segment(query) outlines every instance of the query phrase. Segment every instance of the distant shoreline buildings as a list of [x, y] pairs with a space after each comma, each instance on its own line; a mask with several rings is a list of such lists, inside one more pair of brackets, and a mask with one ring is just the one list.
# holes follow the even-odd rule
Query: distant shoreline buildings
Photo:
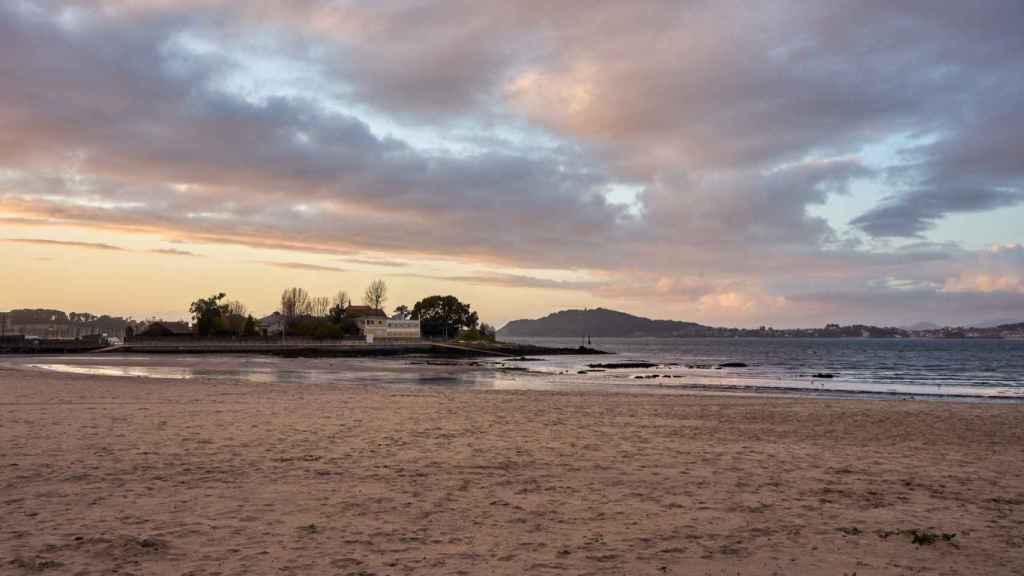
[[76, 312], [68, 313], [53, 309], [18, 309], [0, 313], [0, 337], [21, 335], [30, 338], [58, 340], [74, 340], [103, 335], [121, 338], [144, 324], [127, 318]]

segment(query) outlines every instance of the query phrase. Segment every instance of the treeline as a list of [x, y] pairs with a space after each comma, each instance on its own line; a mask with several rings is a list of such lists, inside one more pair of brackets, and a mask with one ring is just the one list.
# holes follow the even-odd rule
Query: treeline
[[494, 340], [496, 332], [493, 326], [480, 322], [477, 313], [471, 309], [471, 305], [460, 302], [455, 296], [449, 295], [445, 296], [435, 295], [423, 299], [416, 303], [411, 311], [411, 318], [420, 320], [422, 334], [427, 337], [457, 338], [464, 340]]
[[33, 333], [37, 335], [70, 338], [97, 333], [122, 334], [128, 329], [136, 328], [140, 323], [128, 318], [97, 315], [85, 312], [66, 312], [54, 309], [17, 309], [7, 312], [0, 312], [0, 335], [15, 331]]
[[[315, 339], [337, 339], [360, 334], [354, 318], [347, 313], [352, 304], [346, 291], [340, 290], [334, 297], [312, 296], [303, 288], [293, 287], [285, 290], [282, 294], [278, 313], [280, 317], [280, 331], [285, 335]], [[381, 281], [375, 281], [367, 290], [366, 297], [370, 296], [372, 286], [375, 295], [373, 301], [378, 306], [382, 306], [386, 298], [386, 285]]]
[[[354, 308], [346, 290], [339, 290], [334, 296], [312, 296], [305, 288], [294, 287], [284, 290], [281, 295], [279, 309], [261, 325], [240, 301], [228, 301], [224, 292], [194, 301], [190, 306], [195, 334], [201, 337], [249, 337], [278, 335], [321, 340], [359, 336], [360, 332], [356, 319], [362, 316], [375, 315], [386, 317], [384, 307], [388, 299], [388, 288], [383, 280], [375, 280], [368, 285], [363, 294], [363, 306]], [[451, 295], [434, 295], [416, 302], [412, 308], [405, 305], [395, 306], [391, 318], [419, 320], [423, 337], [469, 340], [494, 340], [496, 332], [493, 326], [480, 322], [477, 313], [466, 303]]]
[[259, 335], [256, 319], [248, 312], [248, 308], [239, 301], [225, 301], [226, 293], [219, 293], [206, 298], [199, 298], [191, 304], [189, 310], [192, 315], [193, 323], [193, 329], [199, 337], [226, 336], [254, 337]]

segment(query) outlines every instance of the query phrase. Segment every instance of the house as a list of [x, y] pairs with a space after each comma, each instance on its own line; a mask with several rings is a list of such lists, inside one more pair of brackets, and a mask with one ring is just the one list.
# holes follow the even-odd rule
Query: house
[[188, 323], [184, 322], [170, 322], [158, 321], [149, 324], [145, 329], [136, 334], [135, 338], [139, 339], [154, 338], [191, 338], [193, 334], [192, 330]]
[[276, 311], [271, 314], [258, 320], [258, 331], [267, 336], [281, 335], [285, 331], [286, 323], [285, 317], [279, 312]]
[[361, 333], [367, 340], [380, 339], [419, 339], [421, 335], [419, 320], [413, 320], [390, 318], [381, 310], [372, 308], [368, 306], [349, 306], [345, 312], [345, 316], [354, 320]]
[[387, 315], [381, 310], [366, 306], [353, 305], [346, 308], [345, 313], [345, 317], [354, 321], [360, 332], [369, 341], [379, 338], [387, 338], [387, 332], [386, 325], [387, 319]]

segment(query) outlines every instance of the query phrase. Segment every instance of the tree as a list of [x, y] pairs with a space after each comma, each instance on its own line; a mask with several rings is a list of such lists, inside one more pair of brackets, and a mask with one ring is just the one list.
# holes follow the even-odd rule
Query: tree
[[378, 279], [370, 283], [366, 290], [364, 297], [364, 303], [368, 306], [376, 310], [381, 310], [387, 299], [387, 287], [384, 281]]
[[299, 317], [309, 314], [310, 308], [309, 295], [307, 291], [301, 288], [294, 287], [285, 290], [282, 294], [281, 299], [281, 307], [280, 312], [284, 319], [286, 327], [292, 326]]
[[414, 305], [411, 318], [420, 320], [422, 333], [427, 336], [455, 337], [462, 328], [473, 329], [478, 325], [478, 317], [476, 312], [472, 311], [470, 305], [461, 302], [453, 295], [444, 296], [436, 295], [421, 300]]
[[246, 321], [249, 314], [247, 306], [238, 300], [232, 300], [221, 305], [223, 312], [223, 330], [234, 335], [244, 335]]
[[205, 298], [198, 299], [191, 304], [190, 309], [197, 333], [201, 337], [205, 337], [217, 331], [219, 322], [222, 322], [225, 311], [225, 307], [219, 302], [227, 295], [224, 293], [218, 293], [218, 294]]
[[329, 316], [331, 305], [331, 301], [329, 297], [324, 296], [320, 297], [310, 297], [310, 315], [317, 318], [325, 318]]
[[341, 290], [335, 295], [333, 303], [335, 307], [339, 307], [343, 310], [348, 307], [352, 303], [350, 298], [345, 290]]
[[480, 323], [479, 332], [482, 338], [486, 340], [492, 341], [496, 340], [496, 329], [492, 325], [485, 323]]
[[398, 319], [408, 319], [412, 311], [405, 305], [400, 305], [395, 308], [393, 316]]
[[223, 304], [223, 309], [227, 315], [236, 315], [244, 317], [249, 315], [249, 310], [245, 304], [237, 300], [232, 300]]
[[246, 319], [242, 331], [242, 335], [246, 337], [254, 337], [258, 335], [257, 323], [255, 319], [252, 315], [248, 315]]

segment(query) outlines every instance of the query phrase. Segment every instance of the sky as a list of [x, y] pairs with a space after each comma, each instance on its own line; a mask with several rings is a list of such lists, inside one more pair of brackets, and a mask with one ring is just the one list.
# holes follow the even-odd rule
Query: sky
[[829, 322], [895, 325], [1024, 319], [1024, 2], [848, 1], [825, 2], [659, 1], [626, 2], [271, 0], [7, 0], [0, 10], [0, 309], [36, 307], [171, 319], [186, 317], [189, 301], [221, 291], [261, 314], [276, 309], [282, 289], [298, 285], [317, 295], [360, 294], [373, 278], [388, 282], [390, 308], [436, 293], [457, 294], [493, 325], [563, 309], [601, 306], [652, 317], [734, 326], [815, 327]]

